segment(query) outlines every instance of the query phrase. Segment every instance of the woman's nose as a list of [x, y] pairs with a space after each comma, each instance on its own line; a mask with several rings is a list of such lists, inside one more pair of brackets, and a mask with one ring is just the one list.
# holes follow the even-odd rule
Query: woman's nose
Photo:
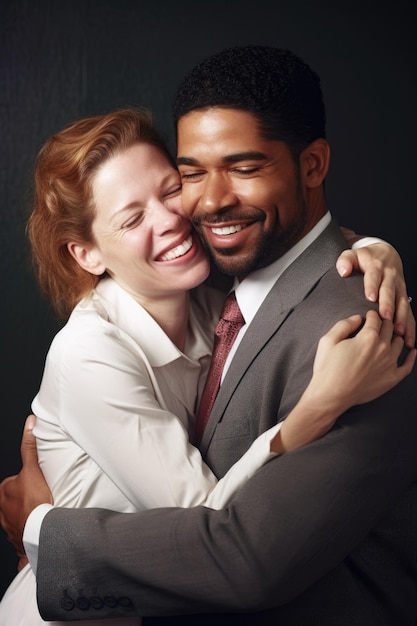
[[188, 221], [186, 218], [175, 211], [167, 208], [163, 202], [158, 202], [153, 209], [153, 227], [155, 232], [159, 235], [176, 230], [180, 227], [183, 222]]

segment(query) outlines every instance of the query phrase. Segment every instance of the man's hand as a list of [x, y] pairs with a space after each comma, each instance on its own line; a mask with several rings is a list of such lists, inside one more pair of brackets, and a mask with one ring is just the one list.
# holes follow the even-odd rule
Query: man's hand
[[27, 562], [22, 540], [24, 527], [28, 516], [37, 505], [44, 503], [52, 503], [52, 496], [38, 464], [36, 442], [33, 432], [36, 420], [35, 416], [31, 415], [26, 420], [21, 446], [22, 469], [19, 474], [4, 479], [0, 484], [0, 521], [1, 525], [15, 549], [19, 558], [18, 570], [20, 570]]
[[349, 249], [344, 251], [338, 258], [336, 266], [339, 273], [342, 277], [349, 276], [353, 270], [361, 271], [364, 275], [364, 288], [367, 299], [374, 302], [379, 301], [379, 313], [383, 319], [392, 320], [394, 324], [395, 332], [403, 337], [407, 347], [413, 348], [415, 344], [416, 330], [416, 323], [413, 315], [408, 297], [401, 258], [396, 250], [388, 244], [382, 243], [376, 243], [369, 246], [353, 250]]

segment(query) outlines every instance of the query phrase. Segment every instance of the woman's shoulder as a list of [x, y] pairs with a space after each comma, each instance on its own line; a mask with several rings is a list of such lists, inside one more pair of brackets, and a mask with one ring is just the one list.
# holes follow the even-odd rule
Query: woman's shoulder
[[93, 291], [90, 295], [79, 302], [74, 308], [68, 319], [52, 340], [48, 353], [49, 359], [71, 359], [79, 360], [98, 351], [101, 353], [113, 348], [114, 343], [120, 342], [120, 332], [117, 326], [111, 320], [103, 300]]

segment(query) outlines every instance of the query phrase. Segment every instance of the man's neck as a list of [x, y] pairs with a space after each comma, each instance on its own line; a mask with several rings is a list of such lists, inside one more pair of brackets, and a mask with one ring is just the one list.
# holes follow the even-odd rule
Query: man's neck
[[310, 244], [321, 234], [331, 221], [331, 215], [328, 210], [311, 229], [293, 246], [284, 254], [279, 258], [263, 268], [254, 271], [244, 276], [235, 277], [234, 284], [235, 290], [241, 282], [249, 277], [253, 280], [257, 279], [262, 275], [274, 275], [281, 274]]

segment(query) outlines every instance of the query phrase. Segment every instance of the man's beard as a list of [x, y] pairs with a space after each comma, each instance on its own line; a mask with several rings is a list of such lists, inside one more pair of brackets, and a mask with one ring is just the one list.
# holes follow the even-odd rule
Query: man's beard
[[204, 238], [204, 233], [197, 222], [196, 228], [216, 267], [223, 273], [229, 276], [243, 277], [250, 273], [268, 266], [279, 258], [294, 246], [300, 239], [307, 223], [307, 208], [301, 194], [299, 192], [293, 221], [283, 231], [278, 222], [274, 230], [269, 232], [263, 232], [250, 251], [244, 256], [240, 254], [240, 248], [216, 248], [209, 245]]
[[259, 239], [249, 253], [245, 256], [239, 255], [239, 248], [229, 248], [223, 249], [213, 248], [209, 248], [209, 252], [215, 264], [220, 271], [225, 274], [231, 276], [241, 277], [269, 265], [280, 256], [277, 252], [277, 240], [274, 234], [270, 233], [265, 233], [263, 237]]

